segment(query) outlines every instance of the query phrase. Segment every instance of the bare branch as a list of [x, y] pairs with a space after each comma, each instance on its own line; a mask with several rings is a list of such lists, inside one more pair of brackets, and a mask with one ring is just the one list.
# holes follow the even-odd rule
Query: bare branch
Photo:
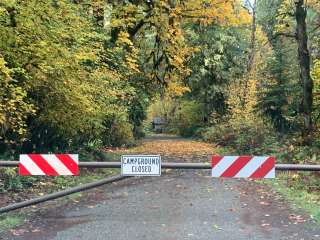
[[283, 36], [291, 38], [295, 38], [296, 39], [297, 38], [297, 34], [295, 33], [280, 32], [276, 33], [273, 37], [274, 38], [276, 38], [280, 36]]
[[246, 5], [247, 3], [249, 7], [253, 10], [254, 9], [253, 5], [252, 5], [250, 0], [246, 0]]
[[268, 41], [264, 43], [264, 46], [268, 44], [268, 42], [271, 42], [277, 38], [281, 36], [285, 36], [285, 37], [297, 39], [297, 34], [295, 33], [280, 32], [276, 33], [276, 34], [272, 36], [272, 38], [268, 40]]

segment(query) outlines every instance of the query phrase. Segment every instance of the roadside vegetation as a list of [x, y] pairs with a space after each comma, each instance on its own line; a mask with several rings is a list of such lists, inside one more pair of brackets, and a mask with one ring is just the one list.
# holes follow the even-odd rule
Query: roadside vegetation
[[23, 217], [19, 215], [15, 214], [13, 215], [4, 217], [0, 217], [0, 232], [6, 229], [9, 229], [14, 227], [17, 226], [21, 225], [23, 222]]
[[[20, 153], [80, 153], [80, 159], [102, 161], [112, 160], [114, 156], [105, 156], [102, 150], [110, 147], [133, 146], [137, 139], [144, 137], [146, 128], [150, 130], [153, 118], [160, 118], [166, 123], [162, 131], [188, 137], [195, 137], [220, 146], [229, 154], [259, 154], [276, 156], [278, 162], [320, 164], [320, 133], [319, 128], [320, 108], [320, 5], [318, 0], [268, 0], [246, 1], [194, 0], [176, 1], [166, 0], [144, 1], [71, 1], [1, 0], [0, 8], [0, 159], [16, 160]], [[16, 192], [28, 188], [36, 188], [41, 181], [36, 177], [22, 178], [17, 176], [16, 169], [0, 169], [0, 192]], [[283, 183], [292, 188], [314, 194], [320, 192], [319, 174], [305, 174]], [[52, 179], [44, 184], [63, 186], [70, 183], [62, 177]]]
[[290, 204], [293, 209], [302, 209], [307, 212], [314, 221], [320, 222], [320, 210], [319, 205], [320, 201], [319, 190], [319, 177], [315, 177], [309, 173], [299, 173], [301, 174], [293, 173], [278, 173], [276, 181], [271, 181], [265, 180], [261, 182], [267, 185], [277, 191], [288, 200]]

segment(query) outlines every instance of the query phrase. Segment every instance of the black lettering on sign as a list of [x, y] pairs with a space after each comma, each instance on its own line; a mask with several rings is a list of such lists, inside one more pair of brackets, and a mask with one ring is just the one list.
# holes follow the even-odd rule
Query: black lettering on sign
[[151, 166], [132, 166], [132, 172], [140, 173], [144, 173], [151, 172], [152, 169]]

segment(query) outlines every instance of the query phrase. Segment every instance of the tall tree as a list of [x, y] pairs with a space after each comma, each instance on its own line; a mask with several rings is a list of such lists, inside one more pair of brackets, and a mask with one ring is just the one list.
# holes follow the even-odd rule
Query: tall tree
[[[311, 63], [308, 45], [307, 18], [308, 10], [308, 6], [304, 0], [293, 0], [295, 1], [283, 0], [285, 1], [280, 1], [281, 4], [277, 10], [276, 18], [277, 22], [275, 29], [270, 40], [273, 41], [277, 38], [283, 38], [294, 39], [296, 44], [293, 44], [287, 41], [287, 46], [291, 45], [295, 47], [297, 54], [297, 58], [299, 69], [299, 81], [301, 88], [301, 100], [299, 109], [298, 109], [303, 119], [303, 129], [302, 131], [303, 135], [307, 135], [311, 132], [312, 128], [313, 91], [313, 81], [310, 74], [311, 68]], [[273, 0], [277, 5], [279, 2], [278, 0]]]
[[251, 35], [250, 50], [249, 48], [250, 53], [249, 54], [249, 58], [247, 68], [247, 72], [248, 70], [249, 74], [252, 68], [255, 54], [256, 36], [256, 31], [257, 27], [256, 20], [256, 12], [257, 4], [256, 0], [254, 0], [252, 4], [250, 1], [247, 1], [248, 4], [252, 13], [252, 20]]
[[312, 129], [312, 118], [313, 96], [313, 81], [310, 74], [310, 56], [308, 46], [308, 39], [306, 21], [307, 13], [307, 9], [304, 0], [295, 0], [296, 12], [295, 10], [296, 26], [296, 38], [298, 46], [298, 54], [300, 69], [300, 78], [303, 89], [302, 111], [304, 119], [304, 125], [306, 133], [310, 133]]
[[[265, 45], [271, 44], [273, 54], [268, 57], [264, 54], [266, 64], [265, 68], [260, 71], [261, 78], [258, 107], [263, 114], [270, 118], [277, 130], [281, 132], [286, 132], [297, 128], [297, 119], [299, 108], [300, 91], [299, 80], [298, 61], [296, 55], [296, 42], [294, 38], [290, 38], [280, 35], [277, 30], [280, 21], [276, 16], [287, 16], [288, 9], [282, 12], [283, 5], [283, 0], [260, 0], [257, 9], [257, 23], [267, 35], [268, 39]], [[290, 24], [285, 23], [284, 29], [281, 29], [281, 33], [288, 32], [286, 27]]]

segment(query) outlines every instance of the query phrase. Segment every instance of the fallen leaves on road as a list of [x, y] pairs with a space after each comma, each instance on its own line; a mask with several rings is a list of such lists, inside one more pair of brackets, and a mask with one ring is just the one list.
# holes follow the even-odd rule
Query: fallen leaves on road
[[290, 214], [288, 218], [290, 219], [288, 220], [295, 221], [293, 222], [297, 224], [298, 223], [303, 223], [307, 221], [300, 215]]
[[215, 229], [220, 231], [223, 230], [222, 228], [215, 224], [213, 226]]
[[259, 205], [269, 206], [270, 204], [270, 203], [263, 201], [258, 202], [261, 204]]
[[10, 230], [11, 232], [14, 236], [18, 236], [22, 235], [27, 232], [30, 232], [26, 229], [18, 229], [16, 230]]
[[271, 225], [268, 223], [264, 223], [260, 225], [263, 227], [266, 227]]
[[[217, 147], [214, 145], [202, 142], [186, 139], [173, 138], [173, 139], [168, 138], [163, 140], [144, 140], [141, 145], [129, 149], [123, 148], [111, 149], [109, 148], [104, 151], [111, 152], [116, 152], [122, 154], [160, 154], [164, 160], [168, 161], [172, 158], [177, 159], [182, 162], [191, 162], [208, 161], [208, 157], [216, 152]], [[166, 170], [166, 172], [170, 172], [170, 170]]]

